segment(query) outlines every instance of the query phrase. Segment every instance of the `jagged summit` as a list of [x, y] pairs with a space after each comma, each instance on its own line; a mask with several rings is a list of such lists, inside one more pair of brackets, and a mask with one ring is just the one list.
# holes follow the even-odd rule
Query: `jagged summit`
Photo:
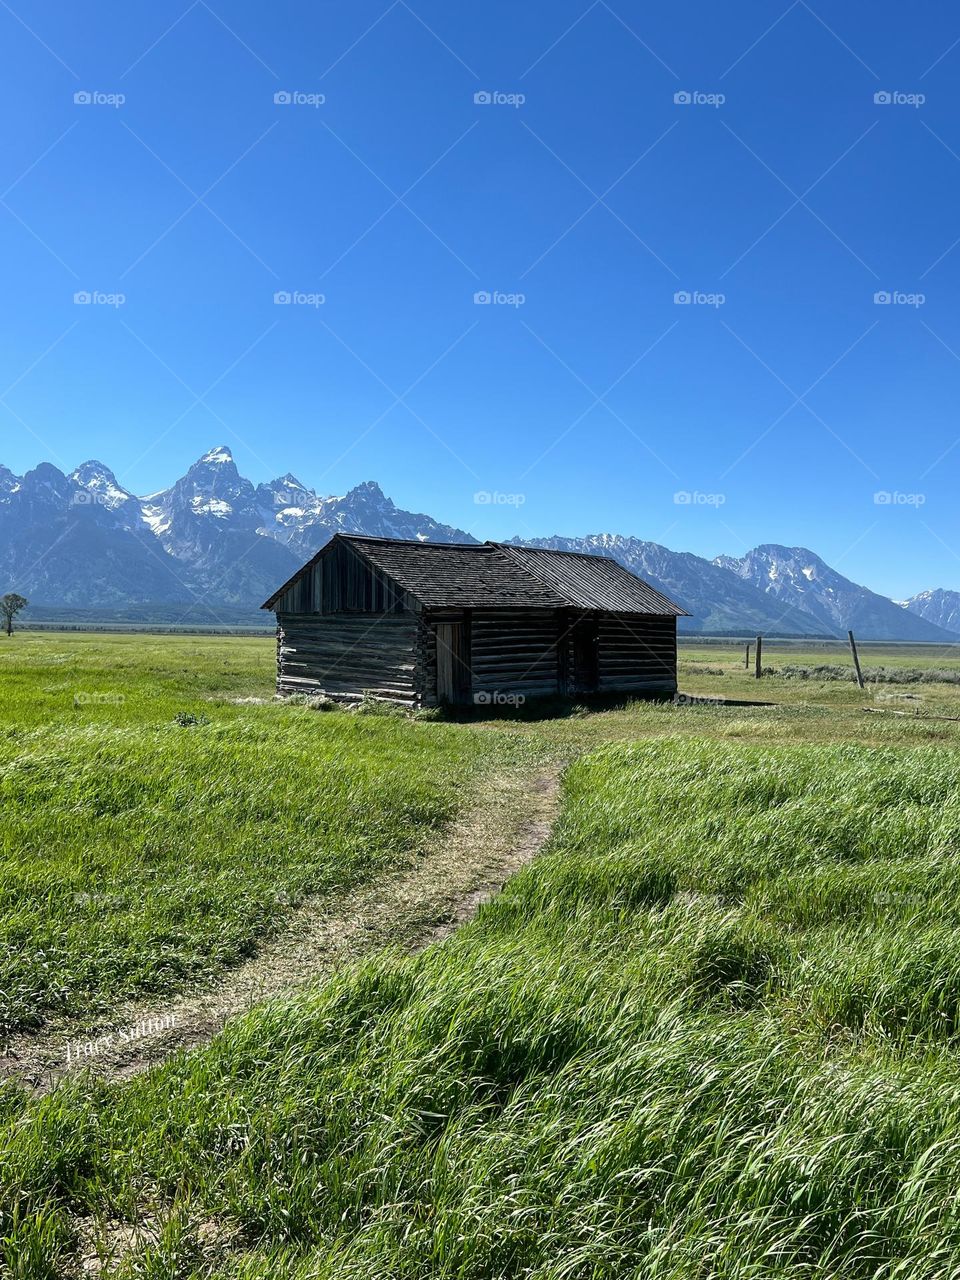
[[71, 477], [80, 482], [85, 478], [107, 477], [116, 484], [116, 477], [112, 471], [107, 465], [96, 459], [91, 459], [82, 463], [71, 473]]
[[209, 451], [201, 457], [196, 465], [203, 464], [234, 464], [234, 459], [232, 453], [227, 446], [217, 446]]
[[137, 499], [127, 490], [120, 485], [113, 471], [105, 464], [97, 460], [88, 460], [75, 469], [70, 475], [69, 479], [78, 485], [109, 510], [115, 510], [129, 503], [136, 503]]
[[303, 491], [313, 492], [296, 477], [290, 472], [269, 483], [269, 487], [280, 486]]

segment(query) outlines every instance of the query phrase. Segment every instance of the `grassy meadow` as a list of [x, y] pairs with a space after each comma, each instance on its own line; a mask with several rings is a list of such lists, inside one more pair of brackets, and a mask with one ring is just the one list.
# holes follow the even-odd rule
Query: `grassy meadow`
[[41, 1026], [52, 1016], [96, 1014], [131, 996], [175, 991], [243, 959], [308, 895], [336, 893], [403, 861], [424, 835], [449, 820], [493, 759], [493, 742], [446, 725], [414, 725], [392, 718], [320, 714], [304, 707], [269, 704], [274, 661], [270, 641], [214, 638], [40, 636], [25, 632], [0, 647], [0, 1035]]
[[[693, 638], [680, 644], [678, 658], [679, 695], [675, 703], [636, 701], [593, 715], [584, 707], [547, 719], [538, 719], [534, 707], [503, 727], [547, 740], [564, 753], [575, 754], [610, 741], [664, 736], [689, 735], [749, 742], [827, 742], [848, 740], [879, 745], [960, 744], [960, 654], [960, 650], [944, 650], [934, 646], [861, 646], [861, 660], [868, 684], [861, 692], [851, 678], [837, 678], [837, 670], [853, 677], [848, 647], [837, 643], [810, 648], [790, 642], [764, 642], [763, 678], [755, 679], [752, 649], [750, 670], [744, 668], [744, 646], [727, 641], [709, 642]], [[905, 670], [912, 678], [907, 684], [872, 678], [878, 670], [887, 676]], [[951, 681], [914, 682], [912, 675], [918, 670], [933, 677], [946, 670]], [[806, 670], [806, 676], [778, 674], [789, 668]], [[816, 667], [829, 667], [829, 675], [816, 675]]]
[[[20, 636], [0, 652], [0, 802], [4, 815], [2, 929], [30, 954], [0, 979], [8, 1019], [142, 990], [209, 977], [282, 922], [282, 908], [257, 915], [264, 894], [329, 892], [403, 858], [420, 830], [442, 827], [493, 770], [566, 760], [561, 813], [547, 849], [447, 941], [416, 956], [379, 955], [300, 995], [254, 1009], [206, 1046], [123, 1083], [76, 1076], [39, 1098], [10, 1083], [0, 1088], [0, 1274], [23, 1280], [80, 1274], [80, 1256], [99, 1253], [95, 1275], [173, 1280], [692, 1280], [933, 1280], [960, 1275], [960, 896], [960, 722], [960, 690], [947, 680], [911, 685], [920, 707], [882, 703], [844, 680], [772, 674], [754, 682], [733, 646], [683, 646], [680, 702], [463, 724], [424, 723], [246, 701], [270, 696], [270, 643], [218, 638]], [[889, 652], [884, 664], [950, 670], [943, 655]], [[75, 894], [126, 894], [123, 903], [79, 915]], [[124, 692], [124, 703], [74, 703], [72, 688]], [[844, 661], [812, 651], [790, 662], [809, 667]], [[10, 999], [17, 980], [35, 984], [33, 996]], [[166, 902], [177, 878], [191, 890]]]
[[960, 646], [859, 644], [859, 654], [866, 687], [861, 693], [854, 681], [854, 669], [849, 647], [839, 642], [821, 642], [814, 646], [802, 642], [764, 641], [762, 652], [762, 679], [755, 679], [755, 649], [751, 643], [750, 666], [745, 668], [744, 643], [689, 641], [682, 641], [678, 650], [681, 685], [699, 688], [705, 681], [714, 695], [771, 700], [793, 704], [819, 703], [834, 707], [861, 705], [923, 713], [960, 714]]

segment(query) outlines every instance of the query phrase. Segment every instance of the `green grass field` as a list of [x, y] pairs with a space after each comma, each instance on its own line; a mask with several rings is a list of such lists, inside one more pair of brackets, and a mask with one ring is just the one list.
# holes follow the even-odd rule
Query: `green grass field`
[[[334, 894], [402, 860], [424, 834], [447, 821], [493, 759], [495, 743], [449, 726], [411, 724], [388, 718], [336, 715], [268, 704], [273, 660], [269, 642], [143, 637], [24, 636], [0, 646], [0, 809], [0, 1034], [40, 1026], [53, 1015], [103, 1012], [125, 997], [178, 990], [244, 958], [308, 894]], [[267, 705], [236, 700], [260, 697]]]
[[[116, 995], [108, 957], [132, 957], [124, 983], [185, 982], [233, 959], [283, 919], [258, 917], [255, 904], [287, 876], [294, 892], [329, 892], [402, 858], [413, 833], [447, 822], [492, 769], [567, 758], [561, 815], [547, 850], [449, 940], [413, 958], [382, 954], [297, 997], [253, 1010], [205, 1047], [122, 1084], [78, 1076], [39, 1099], [9, 1083], [0, 1090], [0, 1267], [19, 1280], [71, 1275], [96, 1240], [105, 1276], [234, 1280], [502, 1280], [768, 1280], [938, 1280], [960, 1274], [960, 956], [958, 723], [925, 717], [960, 713], [951, 683], [922, 684], [923, 702], [906, 716], [868, 713], [875, 695], [841, 681], [769, 676], [756, 683], [713, 646], [681, 650], [681, 686], [692, 701], [483, 724], [422, 723], [234, 701], [269, 695], [272, 651], [259, 641], [162, 638], [138, 653], [143, 637], [31, 637], [0, 654], [3, 688], [2, 801], [5, 817], [3, 921], [28, 948], [52, 931], [34, 1001], [48, 1000], [70, 974], [66, 1007]], [[129, 877], [135, 887], [114, 916], [70, 914], [62, 900]], [[144, 872], [159, 855], [167, 877], [192, 866], [175, 922]], [[61, 687], [83, 679], [91, 689], [127, 687], [124, 704], [74, 704]], [[313, 880], [296, 881], [309, 846]], [[236, 953], [220, 951], [226, 930], [236, 931]], [[257, 862], [268, 831], [275, 862]], [[210, 720], [181, 728], [178, 711]], [[900, 654], [909, 666], [944, 661]]]
[[896, 645], [860, 644], [860, 659], [866, 686], [862, 693], [854, 684], [854, 669], [848, 646], [836, 643], [808, 647], [799, 642], [764, 641], [762, 654], [763, 678], [755, 679], [755, 651], [751, 645], [750, 667], [744, 668], [744, 646], [718, 642], [707, 644], [689, 640], [679, 646], [681, 686], [693, 685], [698, 689], [706, 682], [714, 695], [774, 700], [780, 702], [821, 702], [831, 706], [866, 705], [960, 715], [960, 649], [923, 645]]
[[[743, 645], [689, 641], [679, 647], [678, 673], [680, 693], [676, 703], [634, 702], [600, 715], [574, 714], [541, 721], [516, 721], [509, 728], [547, 739], [565, 752], [576, 752], [608, 741], [689, 734], [740, 741], [828, 742], [849, 740], [879, 745], [960, 744], [960, 685], [953, 683], [898, 684], [869, 682], [862, 692], [851, 679], [786, 677], [770, 673], [757, 680], [751, 667], [745, 670]], [[960, 680], [960, 659], [932, 646], [871, 647], [861, 655], [865, 669], [918, 669], [935, 674], [946, 667], [952, 677]], [[775, 642], [765, 647], [764, 671], [790, 666], [815, 667], [823, 664], [852, 672], [848, 649], [839, 645], [811, 650]], [[942, 717], [958, 717], [957, 724]]]

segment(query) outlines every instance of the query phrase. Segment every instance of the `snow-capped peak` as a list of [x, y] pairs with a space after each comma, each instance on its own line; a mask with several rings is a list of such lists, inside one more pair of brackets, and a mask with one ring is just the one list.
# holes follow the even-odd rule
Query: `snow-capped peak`
[[311, 506], [317, 501], [317, 495], [290, 472], [258, 487], [258, 496], [262, 504], [267, 508], [281, 509], [285, 508]]
[[217, 446], [204, 455], [199, 461], [200, 463], [211, 464], [229, 464], [234, 462], [231, 451], [225, 446]]
[[97, 460], [88, 460], [75, 469], [69, 478], [82, 488], [95, 497], [96, 501], [108, 510], [115, 510], [131, 500], [133, 496], [120, 485], [111, 469]]

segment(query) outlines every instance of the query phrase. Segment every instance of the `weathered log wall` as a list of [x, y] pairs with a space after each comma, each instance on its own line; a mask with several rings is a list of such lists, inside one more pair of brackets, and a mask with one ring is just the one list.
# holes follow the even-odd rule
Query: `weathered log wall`
[[529, 697], [556, 694], [558, 687], [558, 659], [559, 619], [555, 613], [540, 611], [497, 613], [474, 611], [472, 621], [471, 653], [472, 693], [475, 701], [482, 702], [487, 694], [491, 699], [497, 694], [520, 694]]
[[324, 693], [336, 698], [359, 698], [367, 691], [373, 696], [415, 705], [421, 701], [417, 675], [418, 621], [416, 615], [312, 615], [278, 614], [278, 693], [285, 696], [297, 693], [312, 695]]
[[[414, 613], [359, 614], [339, 613], [325, 615], [279, 613], [278, 618], [278, 691], [281, 695], [326, 693], [337, 698], [359, 698], [366, 692], [413, 706], [434, 705], [437, 701], [437, 653], [436, 620]], [[470, 699], [481, 706], [517, 695], [527, 698], [577, 691], [572, 640], [573, 614], [539, 611], [474, 611], [470, 618]], [[672, 693], [676, 691], [676, 625], [673, 617], [601, 615], [598, 620], [598, 689], [602, 692], [624, 691]]]
[[599, 625], [599, 691], [642, 691], [675, 693], [677, 688], [676, 618], [667, 616], [651, 616], [621, 617], [614, 615], [601, 615]]
[[434, 706], [438, 704], [437, 687], [437, 653], [435, 628], [422, 614], [417, 616], [417, 631], [415, 648], [417, 693], [420, 704], [424, 706]]

